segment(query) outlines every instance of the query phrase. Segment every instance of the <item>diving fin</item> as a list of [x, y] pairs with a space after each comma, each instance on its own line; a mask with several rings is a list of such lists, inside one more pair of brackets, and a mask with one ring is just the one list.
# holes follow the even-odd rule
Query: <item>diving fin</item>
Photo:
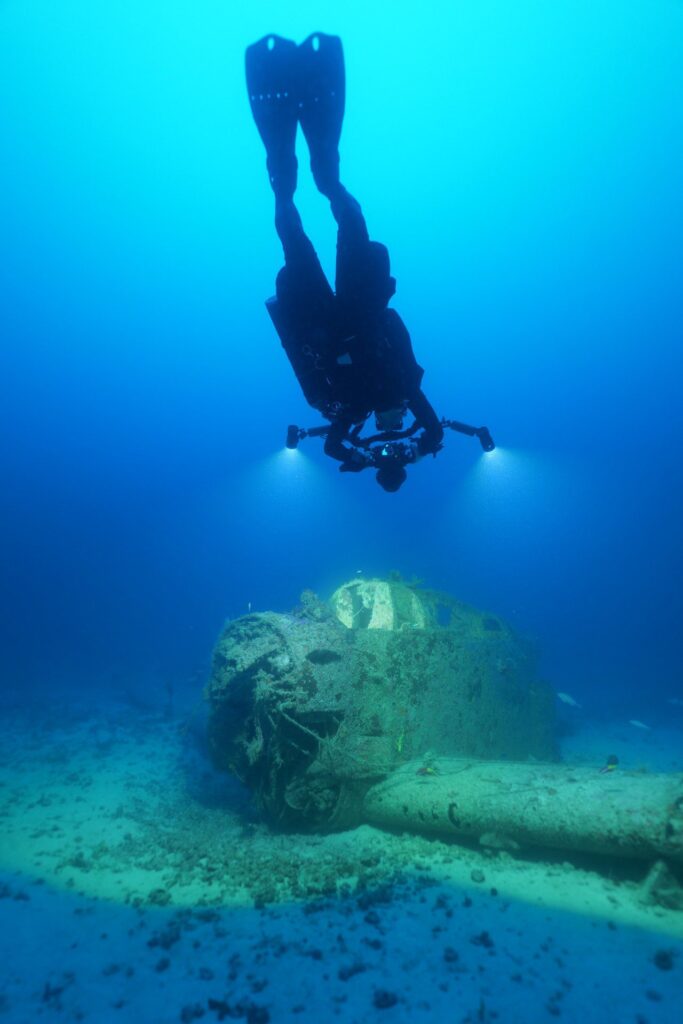
[[318, 32], [310, 35], [298, 48], [298, 117], [310, 151], [311, 167], [317, 187], [324, 195], [329, 195], [339, 183], [339, 147], [345, 104], [345, 74], [342, 44], [339, 37]]
[[267, 166], [271, 184], [276, 195], [291, 198], [296, 188], [297, 174], [297, 162], [295, 153], [298, 107], [298, 71], [299, 53], [295, 43], [271, 33], [247, 48], [245, 58], [246, 80], [252, 114], [267, 152]]

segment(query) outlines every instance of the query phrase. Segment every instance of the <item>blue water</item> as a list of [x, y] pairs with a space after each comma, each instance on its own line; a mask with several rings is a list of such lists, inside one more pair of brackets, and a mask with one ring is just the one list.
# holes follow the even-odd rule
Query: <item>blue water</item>
[[[376, 5], [350, 0], [329, 10], [304, 0], [256, 5], [121, 0], [115, 4], [10, 0], [0, 5], [0, 360], [1, 674], [6, 693], [155, 686], [165, 680], [195, 691], [223, 621], [252, 609], [288, 609], [305, 586], [326, 595], [349, 576], [398, 570], [499, 614], [538, 640], [545, 676], [585, 705], [667, 713], [667, 698], [680, 695], [682, 427], [681, 383], [683, 182], [683, 6], [673, 0], [538, 0]], [[315, 424], [263, 308], [281, 260], [260, 141], [251, 121], [243, 79], [243, 48], [269, 31], [300, 40], [316, 28], [343, 36], [349, 94], [342, 145], [343, 181], [362, 202], [372, 236], [388, 244], [399, 287], [393, 303], [409, 326], [429, 397], [439, 414], [489, 426], [500, 449], [489, 459], [473, 440], [450, 434], [442, 454], [415, 467], [399, 495], [381, 493], [370, 474], [341, 476], [312, 439], [291, 459], [282, 450], [287, 423]], [[313, 189], [302, 144], [299, 207], [325, 267], [333, 273], [334, 225], [325, 201]]]

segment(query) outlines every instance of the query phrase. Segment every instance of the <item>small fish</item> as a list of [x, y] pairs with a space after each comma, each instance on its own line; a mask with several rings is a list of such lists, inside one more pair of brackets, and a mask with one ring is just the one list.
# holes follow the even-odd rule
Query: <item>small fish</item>
[[679, 707], [683, 707], [683, 699], [676, 697], [668, 698], [667, 702], [671, 705]]
[[251, 602], [248, 602], [247, 606], [248, 610], [248, 613], [251, 613], [252, 606]]
[[650, 727], [642, 722], [634, 719], [635, 720], [629, 720], [629, 724], [633, 725], [635, 727], [643, 730], [650, 731]]
[[582, 706], [570, 695], [566, 693], [562, 692], [557, 692], [556, 696], [557, 696], [559, 700], [568, 705], [572, 707], [581, 708]]

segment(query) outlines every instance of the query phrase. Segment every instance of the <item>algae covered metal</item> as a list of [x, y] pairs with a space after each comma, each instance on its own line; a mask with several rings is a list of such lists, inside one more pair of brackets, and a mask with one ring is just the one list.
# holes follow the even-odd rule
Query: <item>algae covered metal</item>
[[366, 790], [412, 759], [436, 756], [552, 760], [554, 756], [554, 692], [537, 677], [533, 648], [497, 616], [483, 613], [451, 598], [398, 580], [355, 580], [339, 588], [327, 603], [306, 591], [299, 607], [289, 614], [255, 613], [227, 624], [216, 646], [211, 677], [206, 693], [210, 705], [209, 742], [215, 764], [235, 772], [253, 791], [260, 806], [274, 820], [299, 827], [325, 829], [351, 826], [361, 821]]
[[426, 772], [420, 762], [405, 765], [366, 793], [363, 808], [363, 820], [380, 826], [471, 840], [492, 848], [515, 850], [527, 846], [560, 848], [646, 860], [664, 859], [683, 864], [683, 774], [656, 774], [622, 771], [606, 774], [589, 767], [444, 758], [432, 763]]

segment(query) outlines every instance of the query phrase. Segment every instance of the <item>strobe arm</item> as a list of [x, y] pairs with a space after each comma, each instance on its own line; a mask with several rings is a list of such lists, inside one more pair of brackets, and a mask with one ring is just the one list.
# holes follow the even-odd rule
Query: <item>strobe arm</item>
[[[406, 430], [393, 432], [389, 431], [366, 438], [360, 438], [361, 425], [353, 429], [347, 440], [354, 448], [372, 452], [378, 450], [377, 445], [396, 442], [409, 437], [419, 428], [417, 422]], [[493, 451], [496, 447], [489, 430], [486, 426], [477, 427], [454, 420], [449, 420], [444, 418], [440, 421], [442, 427], [472, 437], [477, 437], [484, 451], [489, 452]], [[326, 437], [331, 429], [331, 424], [310, 428], [303, 428], [293, 424], [288, 426], [286, 440], [286, 446], [290, 449], [296, 449], [300, 441], [307, 437]]]
[[495, 448], [495, 444], [488, 428], [484, 426], [480, 427], [476, 427], [453, 420], [442, 419], [440, 424], [444, 427], [469, 436], [478, 438], [482, 447], [485, 452], [492, 452]]

